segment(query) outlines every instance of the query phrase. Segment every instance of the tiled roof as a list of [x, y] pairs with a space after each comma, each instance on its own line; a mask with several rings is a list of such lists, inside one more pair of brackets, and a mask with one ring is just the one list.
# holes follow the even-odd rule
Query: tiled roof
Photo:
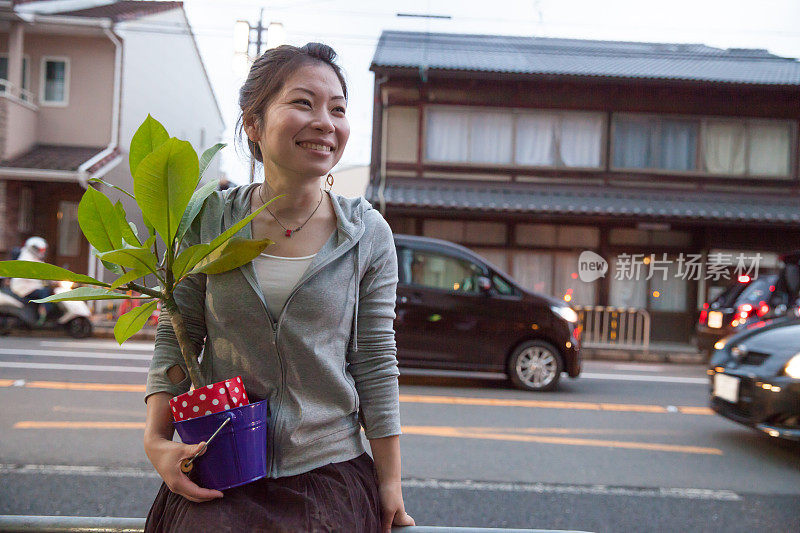
[[47, 145], [36, 145], [29, 151], [12, 159], [0, 161], [0, 167], [70, 171], [77, 171], [79, 166], [106, 148], [102, 147], [65, 146]]
[[371, 68], [421, 68], [447, 70], [569, 76], [680, 80], [763, 85], [800, 85], [800, 61], [779, 57], [760, 49], [720, 49], [698, 44], [643, 43], [512, 36], [478, 35], [385, 31], [380, 37]]
[[184, 3], [179, 1], [141, 1], [119, 0], [105, 5], [76, 10], [53, 13], [55, 15], [96, 18], [108, 18], [116, 22], [125, 21], [174, 9], [181, 8]]
[[[383, 193], [387, 206], [438, 209], [454, 209], [495, 213], [517, 213], [596, 216], [623, 216], [657, 220], [680, 219], [733, 222], [764, 222], [800, 224], [800, 198], [787, 195], [764, 195], [668, 190], [651, 191], [587, 186], [582, 187], [546, 184], [475, 184], [460, 182], [422, 182], [412, 183], [389, 179]], [[377, 190], [371, 183], [364, 196], [374, 205], [378, 203]]]

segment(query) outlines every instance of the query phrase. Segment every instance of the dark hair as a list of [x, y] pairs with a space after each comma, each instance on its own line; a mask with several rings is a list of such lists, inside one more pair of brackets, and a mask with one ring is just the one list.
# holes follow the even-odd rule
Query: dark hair
[[[321, 43], [312, 42], [300, 47], [283, 45], [268, 50], [255, 60], [245, 81], [239, 91], [239, 105], [241, 110], [235, 128], [235, 135], [240, 141], [245, 123], [251, 124], [260, 130], [263, 125], [261, 120], [265, 110], [271, 102], [282, 89], [288, 78], [301, 67], [316, 62], [322, 63], [331, 67], [341, 83], [345, 100], [348, 98], [346, 82], [341, 69], [335, 62], [337, 54], [331, 47]], [[259, 146], [245, 135], [251, 157], [263, 164], [263, 157]]]

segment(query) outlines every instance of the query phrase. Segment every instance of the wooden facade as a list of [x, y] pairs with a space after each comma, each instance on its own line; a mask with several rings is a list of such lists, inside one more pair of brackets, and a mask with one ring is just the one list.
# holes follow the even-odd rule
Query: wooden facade
[[[462, 184], [524, 187], [528, 184], [576, 185], [594, 189], [610, 187], [658, 193], [662, 191], [772, 195], [776, 198], [797, 198], [800, 211], [800, 134], [800, 87], [698, 82], [430, 70], [422, 77], [417, 69], [373, 66], [376, 75], [370, 201], [380, 203], [374, 191], [391, 184], [435, 183], [456, 191]], [[708, 217], [702, 220], [666, 216], [658, 217], [526, 213], [497, 207], [478, 211], [468, 206], [433, 207], [424, 205], [395, 205], [387, 201], [384, 214], [395, 232], [443, 238], [463, 244], [482, 254], [528, 288], [583, 305], [619, 305], [619, 287], [608, 274], [587, 291], [583, 286], [580, 299], [556, 279], [575, 278], [575, 272], [561, 273], [581, 251], [591, 250], [609, 261], [620, 254], [666, 254], [673, 259], [680, 254], [702, 254], [704, 258], [719, 251], [763, 254], [762, 273], [776, 267], [778, 253], [800, 248], [800, 222], [764, 219], [745, 224]], [[464, 109], [573, 112], [592, 112], [604, 116], [600, 164], [593, 168], [559, 168], [555, 166], [431, 161], [426, 157], [428, 114], [443, 105]], [[617, 169], [613, 163], [615, 118], [626, 114], [683, 119], [730, 119], [755, 124], [764, 119], [785, 121], [790, 133], [786, 176], [723, 175], [706, 172], [653, 169]], [[666, 309], [657, 299], [663, 291], [648, 280], [645, 289], [645, 305], [653, 319], [652, 340], [690, 342], [701, 305], [730, 281], [701, 279], [669, 287], [682, 293]], [[546, 264], [549, 253], [551, 283], [542, 282], [547, 274], [528, 275], [526, 271]]]

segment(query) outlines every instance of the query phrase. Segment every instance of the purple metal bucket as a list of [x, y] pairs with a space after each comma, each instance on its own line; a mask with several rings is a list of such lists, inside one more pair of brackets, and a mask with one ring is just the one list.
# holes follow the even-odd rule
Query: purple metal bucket
[[200, 485], [208, 489], [224, 490], [248, 483], [267, 476], [267, 440], [269, 424], [267, 399], [228, 410], [173, 423], [182, 441], [187, 444], [195, 444], [207, 440], [228, 417], [231, 421], [220, 432], [202, 455], [195, 460], [194, 464], [200, 479]]

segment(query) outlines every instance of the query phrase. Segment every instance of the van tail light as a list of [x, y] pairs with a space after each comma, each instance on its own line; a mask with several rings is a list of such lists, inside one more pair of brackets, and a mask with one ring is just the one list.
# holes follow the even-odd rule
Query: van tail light
[[709, 304], [704, 302], [703, 306], [702, 311], [701, 309], [699, 320], [699, 324], [703, 325], [706, 324], [708, 314], [708, 310]]
[[761, 317], [768, 313], [770, 309], [769, 305], [767, 304], [763, 301], [761, 301], [756, 309], [756, 316]]

